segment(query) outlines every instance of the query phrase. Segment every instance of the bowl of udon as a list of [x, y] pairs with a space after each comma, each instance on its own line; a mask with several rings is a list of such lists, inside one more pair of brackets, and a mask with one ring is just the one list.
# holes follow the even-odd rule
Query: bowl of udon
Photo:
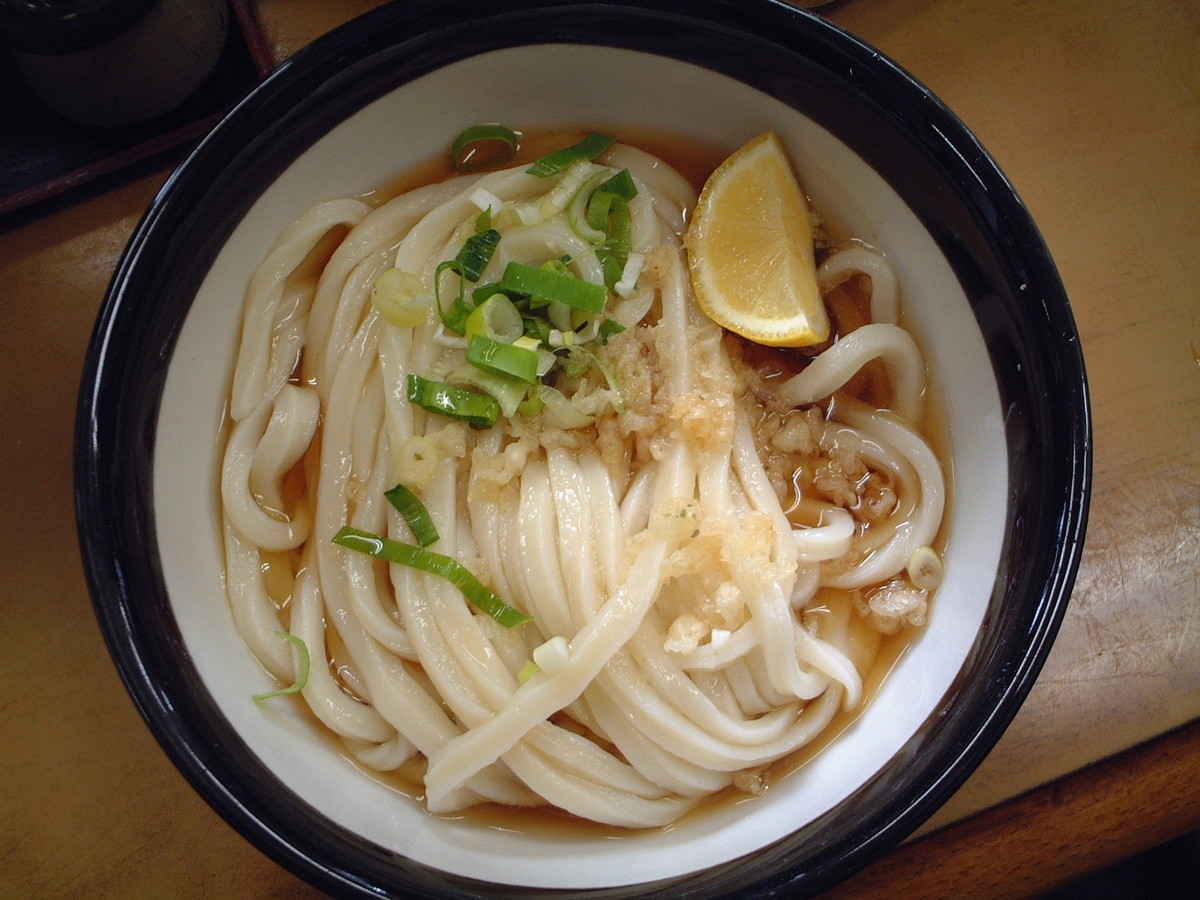
[[820, 18], [775, 0], [450, 3], [384, 5], [301, 50], [225, 118], [177, 170], [147, 211], [116, 271], [88, 355], [79, 409], [77, 499], [80, 540], [99, 620], [131, 696], [172, 761], [219, 814], [263, 852], [331, 894], [350, 896], [791, 896], [822, 891], [896, 845], [947, 800], [996, 742], [1036, 678], [1066, 607], [1081, 549], [1091, 469], [1084, 366], [1067, 300], [1042, 238], [1010, 184], [962, 123], [926, 89], [877, 51]]

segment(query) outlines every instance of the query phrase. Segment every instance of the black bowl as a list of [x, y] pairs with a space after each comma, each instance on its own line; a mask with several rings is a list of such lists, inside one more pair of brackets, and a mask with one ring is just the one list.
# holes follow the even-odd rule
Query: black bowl
[[[347, 896], [477, 897], [482, 896], [798, 896], [826, 889], [893, 847], [939, 807], [982, 760], [1016, 713], [1048, 653], [1067, 604], [1081, 553], [1090, 485], [1091, 433], [1083, 359], [1067, 299], [1043, 240], [1011, 185], [961, 122], [921, 85], [874, 49], [812, 14], [773, 0], [631, 0], [624, 2], [421, 0], [383, 6], [306, 47], [235, 109], [174, 174], [145, 215], [114, 276], [87, 359], [79, 407], [76, 455], [79, 534], [96, 610], [115, 662], [144, 718], [179, 769], [214, 808], [262, 851], [322, 889]], [[956, 636], [962, 646], [885, 759], [830, 802], [783, 811], [786, 830], [739, 856], [621, 877], [622, 857], [612, 857], [612, 881], [529, 887], [480, 868], [454, 872], [362, 834], [287, 774], [230, 706], [216, 669], [235, 665], [219, 585], [219, 555], [213, 557], [216, 483], [209, 450], [181, 463], [192, 446], [216, 442], [228, 372], [206, 357], [213, 346], [227, 359], [241, 296], [212, 303], [225, 255], [246, 256], [244, 231], [261, 221], [284, 222], [311, 201], [295, 183], [339, 160], [348, 171], [345, 190], [371, 187], [380, 163], [319, 149], [342, 125], [361, 138], [377, 116], [402, 114], [396, 130], [397, 159], [416, 158], [451, 138], [430, 124], [447, 113], [411, 100], [428, 77], [490, 52], [515, 63], [549, 48], [553, 59], [579, 58], [581, 75], [556, 81], [515, 66], [456, 95], [465, 124], [509, 103], [505, 93], [545, 93], [548, 122], [568, 116], [640, 120], [679, 101], [670, 129], [727, 142], [785, 110], [814, 142], [797, 150], [802, 177], [819, 194], [824, 174], [844, 181], [828, 202], [862, 204], [846, 173], [868, 172], [891, 192], [888, 213], [851, 209], [885, 246], [899, 218], [917, 233], [946, 275], [944, 296], [928, 300], [916, 324], [957, 316], [954, 333], [935, 323], [921, 336], [940, 370], [950, 430], [990, 433], [990, 471], [955, 455], [956, 525], [991, 520], [991, 543], [981, 550], [983, 584]], [[659, 78], [629, 94], [628, 61]], [[196, 539], [195, 567], [179, 566], [177, 547]], [[625, 93], [598, 99], [609, 80], [625, 84]], [[970, 536], [959, 542], [971, 555], [988, 540]], [[607, 71], [589, 65], [610, 52], [617, 63]], [[215, 386], [203, 387], [205, 366], [216, 366]], [[961, 360], [976, 361], [970, 372], [948, 372]], [[189, 471], [198, 501], [181, 490]], [[968, 411], [978, 391], [987, 409]], [[203, 395], [203, 410], [180, 400]]]

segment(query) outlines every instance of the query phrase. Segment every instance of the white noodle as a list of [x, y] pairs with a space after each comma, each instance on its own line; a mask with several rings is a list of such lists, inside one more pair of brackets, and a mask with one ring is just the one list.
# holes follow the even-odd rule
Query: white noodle
[[[593, 282], [605, 277], [594, 246], [574, 232], [562, 210], [569, 197], [522, 167], [412, 190], [373, 210], [353, 199], [319, 204], [283, 232], [248, 288], [221, 481], [228, 591], [236, 625], [256, 658], [282, 683], [296, 678], [295, 649], [275, 634], [283, 629], [305, 642], [314, 663], [302, 699], [365, 767], [421, 772], [429, 810], [451, 813], [487, 800], [515, 806], [550, 804], [582, 817], [630, 829], [666, 825], [715, 792], [743, 782], [820, 734], [840, 707], [860, 703], [864, 675], [851, 632], [868, 626], [824, 588], [865, 589], [903, 575], [913, 551], [935, 541], [946, 500], [940, 465], [914, 427], [924, 403], [924, 364], [912, 338], [898, 326], [899, 280], [882, 254], [858, 244], [830, 255], [818, 272], [825, 291], [858, 274], [870, 279], [873, 322], [843, 336], [775, 392], [794, 407], [815, 404], [839, 390], [870, 360], [883, 359], [891, 378], [893, 409], [878, 412], [839, 398], [832, 421], [815, 438], [821, 460], [855, 446], [856, 458], [897, 496], [893, 510], [867, 521], [831, 497], [780, 498], [763, 459], [755, 424], [768, 413], [738, 376], [720, 332], [694, 305], [680, 241], [696, 192], [676, 171], [644, 151], [617, 144], [602, 161], [567, 178], [628, 169], [640, 191], [629, 206], [634, 251], [645, 256], [636, 285], [610, 311], [627, 330], [598, 351], [624, 383], [650, 376], [628, 417], [603, 406], [593, 428], [566, 432], [519, 418], [479, 433], [418, 408], [406, 396], [409, 374], [441, 380], [464, 363], [464, 342], [433, 315], [418, 328], [394, 328], [372, 306], [371, 287], [392, 264], [421, 278], [432, 292], [436, 268], [463, 246], [486, 196], [502, 241], [480, 282], [496, 280], [512, 259], [536, 265], [568, 255], [571, 272]], [[331, 538], [345, 524], [411, 544], [414, 534], [382, 495], [399, 480], [420, 494], [441, 536], [430, 549], [455, 559], [533, 622], [508, 630], [470, 606], [448, 580], [341, 548]], [[567, 655], [526, 679], [534, 650], [553, 638], [566, 639]], [[328, 248], [318, 277], [302, 274], [317, 246]], [[798, 526], [785, 511], [795, 504], [820, 517]], [[443, 272], [442, 297], [458, 294], [458, 274]], [[806, 618], [807, 607], [833, 604], [834, 614]]]
[[832, 254], [824, 260], [818, 269], [818, 282], [823, 294], [855, 275], [866, 275], [870, 280], [871, 320], [878, 323], [897, 324], [899, 319], [899, 283], [894, 269], [883, 254], [858, 244], [854, 244]]
[[925, 385], [924, 364], [916, 344], [907, 332], [895, 325], [877, 323], [866, 325], [841, 338], [803, 370], [781, 386], [779, 395], [795, 406], [808, 405], [828, 396], [842, 386], [868, 362], [878, 357], [888, 366], [896, 396], [894, 410], [906, 422], [914, 422], [918, 414]]

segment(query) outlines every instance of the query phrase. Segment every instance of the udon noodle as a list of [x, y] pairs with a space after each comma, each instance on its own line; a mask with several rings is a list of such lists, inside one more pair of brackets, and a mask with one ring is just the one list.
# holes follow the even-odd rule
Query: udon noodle
[[[478, 284], [495, 282], [512, 259], [535, 266], [557, 259], [582, 280], [605, 283], [594, 244], [579, 235], [554, 188], [573, 173], [542, 179], [520, 166], [419, 187], [377, 205], [341, 198], [316, 204], [283, 231], [250, 282], [229, 406], [230, 426], [221, 479], [228, 592], [237, 628], [258, 660], [282, 684], [295, 684], [303, 701], [363, 767], [402, 775], [421, 787], [429, 811], [446, 814], [483, 803], [554, 807], [596, 822], [635, 828], [663, 825], [725, 788], [761, 792], [764, 768], [818, 737], [838, 711], [860, 703], [878, 634], [921, 625], [941, 565], [933, 549], [944, 507], [942, 469], [919, 430], [925, 392], [923, 359], [899, 320], [898, 283], [884, 255], [856, 241], [824, 248], [818, 276], [828, 297], [856, 282], [869, 298], [869, 323], [847, 330], [785, 371], [708, 320], [692, 298], [682, 239], [696, 190], [661, 159], [618, 143], [587, 167], [587, 178], [629, 170], [638, 193], [628, 201], [632, 252], [604, 314], [625, 329], [590, 344], [593, 366], [546, 376], [569, 405], [503, 416], [490, 429], [436, 414], [409, 400], [409, 375], [448, 382], [461, 375], [467, 343], [433, 310], [415, 327], [396, 327], [372, 298], [377, 279], [392, 267], [441, 288], [442, 307], [458, 290], [460, 274], [448, 269], [486, 208], [502, 237]], [[411, 525], [384, 497], [399, 482], [419, 498], [438, 529], [433, 551], [451, 558], [532, 621], [508, 628], [477, 609], [443, 576], [349, 550], [333, 539], [346, 526], [413, 545]], [[854, 398], [853, 383], [869, 368], [886, 381], [886, 408]]]

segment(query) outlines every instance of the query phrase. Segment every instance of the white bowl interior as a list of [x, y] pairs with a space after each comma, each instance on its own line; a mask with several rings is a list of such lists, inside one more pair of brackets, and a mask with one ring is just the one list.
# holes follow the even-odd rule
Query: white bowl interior
[[[545, 45], [498, 51], [464, 60], [404, 85], [351, 116], [299, 157], [257, 200], [216, 257], [179, 336], [162, 399], [153, 472], [157, 538], [171, 606], [191, 659], [220, 710], [255, 754], [296, 794], [346, 829], [401, 855], [451, 873], [523, 886], [589, 888], [678, 876], [742, 856], [785, 836], [846, 798], [887, 762], [928, 717], [957, 676], [979, 631], [996, 577], [1005, 520], [1007, 453], [998, 393], [983, 339], [958, 280], [928, 231], [877, 173], [833, 135], [787, 105], [723, 75], [669, 58], [611, 48]], [[274, 687], [236, 633], [223, 590], [217, 483], [223, 420], [245, 285], [269, 244], [286, 223], [316, 201], [368, 191], [443, 150], [462, 128], [477, 121], [502, 121], [524, 129], [565, 124], [646, 129], [735, 146], [767, 129], [780, 133], [817, 207], [887, 253], [901, 276], [908, 324], [922, 345], [945, 415], [952, 490], [947, 515], [946, 574], [927, 627], [897, 664], [869, 706], [833, 746], [758, 799], [624, 841], [545, 831], [530, 835], [428, 815], [412, 801], [357, 769], [291, 704], [255, 704], [250, 695]], [[602, 85], [589, 73], [608, 72]]]

